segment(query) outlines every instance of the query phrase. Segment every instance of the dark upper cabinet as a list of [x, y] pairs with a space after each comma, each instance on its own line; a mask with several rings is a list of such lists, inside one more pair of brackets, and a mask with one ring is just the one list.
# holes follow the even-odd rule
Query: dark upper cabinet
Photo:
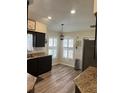
[[44, 47], [45, 45], [45, 33], [36, 33], [35, 39], [36, 37], [35, 42], [35, 47]]
[[33, 35], [33, 47], [45, 47], [45, 33], [36, 32], [30, 31], [27, 32]]

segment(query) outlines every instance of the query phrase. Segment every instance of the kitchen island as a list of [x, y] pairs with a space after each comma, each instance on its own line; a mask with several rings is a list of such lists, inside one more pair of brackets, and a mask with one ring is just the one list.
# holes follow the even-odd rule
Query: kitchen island
[[77, 76], [74, 80], [75, 86], [76, 86], [75, 89], [75, 93], [97, 93], [97, 71], [96, 67], [88, 67], [87, 69]]
[[27, 93], [30, 93], [32, 90], [32, 93], [33, 93], [35, 84], [37, 79], [37, 77], [32, 76], [32, 75], [27, 73]]
[[27, 58], [27, 72], [32, 75], [36, 77], [38, 77], [38, 76], [51, 70], [52, 66], [52, 56], [51, 55], [47, 55], [35, 54], [31, 54], [30, 57]]

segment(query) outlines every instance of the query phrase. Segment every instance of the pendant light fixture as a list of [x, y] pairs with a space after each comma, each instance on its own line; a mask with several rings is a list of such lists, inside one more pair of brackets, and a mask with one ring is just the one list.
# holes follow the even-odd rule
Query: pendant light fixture
[[60, 35], [60, 40], [63, 40], [64, 39], [63, 28], [64, 24], [61, 24], [62, 28], [62, 31]]

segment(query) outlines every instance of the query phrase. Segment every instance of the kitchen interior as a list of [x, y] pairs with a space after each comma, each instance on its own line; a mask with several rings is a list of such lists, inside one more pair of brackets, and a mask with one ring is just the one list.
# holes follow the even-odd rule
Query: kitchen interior
[[27, 93], [96, 93], [97, 91], [97, 9], [96, 5], [97, 1], [95, 0], [28, 0], [27, 5], [28, 3], [28, 9], [27, 7], [28, 14], [27, 27]]

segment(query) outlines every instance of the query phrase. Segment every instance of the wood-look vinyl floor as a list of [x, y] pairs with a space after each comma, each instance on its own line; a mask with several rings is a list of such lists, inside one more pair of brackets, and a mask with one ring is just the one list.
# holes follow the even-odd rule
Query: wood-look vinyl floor
[[78, 74], [80, 74], [81, 71], [78, 71], [74, 70], [74, 68], [68, 66], [62, 65], [56, 65], [52, 67], [52, 70], [46, 73], [41, 75], [40, 77], [41, 77], [44, 79], [36, 83], [34, 92], [37, 93], [74, 93], [75, 87], [73, 80]]

